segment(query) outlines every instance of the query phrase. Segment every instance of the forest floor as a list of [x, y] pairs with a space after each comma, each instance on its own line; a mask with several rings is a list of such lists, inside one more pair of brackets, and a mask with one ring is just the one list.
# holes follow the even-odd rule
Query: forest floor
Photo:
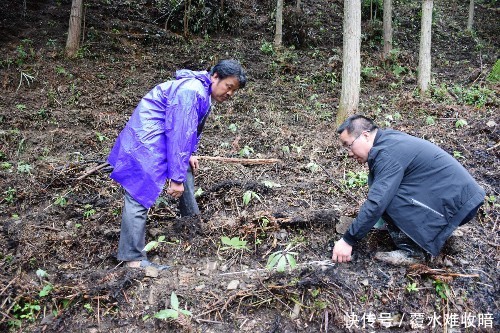
[[[499, 56], [498, 6], [495, 1], [476, 6], [475, 33], [465, 33], [468, 1], [435, 1], [432, 48], [433, 82], [429, 96], [420, 97], [415, 86], [418, 60], [419, 1], [394, 1], [395, 52], [391, 61], [381, 61], [380, 22], [363, 17], [362, 84], [359, 112], [374, 118], [382, 128], [391, 127], [434, 142], [461, 161], [485, 190], [488, 197], [476, 218], [448, 243], [440, 256], [414, 268], [389, 266], [373, 259], [375, 252], [394, 249], [385, 231], [373, 230], [355, 249], [352, 263], [331, 264], [331, 250], [367, 196], [366, 167], [346, 158], [335, 135], [335, 116], [341, 89], [342, 1], [303, 1], [303, 13], [288, 13], [300, 33], [292, 34], [285, 27], [287, 44], [282, 50], [272, 50], [272, 1], [226, 2], [227, 10], [233, 10], [229, 32], [191, 35], [187, 40], [180, 34], [167, 31], [153, 21], [160, 16], [150, 1], [86, 1], [84, 42], [76, 60], [63, 57], [71, 1], [46, 1], [2, 2], [0, 13], [0, 39], [2, 54], [0, 66], [0, 331], [39, 332], [489, 332], [499, 331], [499, 156], [499, 84], [491, 81], [490, 73]], [[201, 212], [199, 218], [180, 219], [175, 200], [163, 195], [149, 212], [147, 241], [162, 241], [149, 252], [150, 259], [173, 266], [165, 272], [124, 268], [116, 259], [123, 196], [119, 185], [111, 180], [107, 168], [88, 174], [91, 169], [101, 165], [139, 100], [155, 85], [171, 78], [177, 68], [206, 69], [222, 58], [236, 58], [247, 68], [249, 83], [230, 101], [214, 108], [204, 131], [198, 154], [208, 156], [281, 159], [279, 163], [254, 165], [221, 163], [203, 158], [195, 180]], [[297, 268], [280, 272], [265, 268], [269, 255], [289, 246], [296, 252]], [[174, 291], [181, 307], [192, 313], [173, 321], [154, 318], [160, 310], [175, 308], [170, 299]], [[223, 236], [247, 242], [245, 248], [221, 244]]]

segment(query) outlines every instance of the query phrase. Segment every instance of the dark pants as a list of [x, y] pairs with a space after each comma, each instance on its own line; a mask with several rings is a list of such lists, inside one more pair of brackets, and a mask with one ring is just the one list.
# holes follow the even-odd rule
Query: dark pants
[[[147, 209], [131, 197], [129, 193], [125, 191], [119, 244], [118, 249], [117, 259], [121, 261], [137, 261], [147, 259], [146, 251], [144, 251], [146, 230]], [[179, 201], [179, 207], [181, 216], [189, 216], [198, 215], [200, 212], [194, 196], [194, 177], [190, 167], [189, 169], [184, 184], [184, 192]]]

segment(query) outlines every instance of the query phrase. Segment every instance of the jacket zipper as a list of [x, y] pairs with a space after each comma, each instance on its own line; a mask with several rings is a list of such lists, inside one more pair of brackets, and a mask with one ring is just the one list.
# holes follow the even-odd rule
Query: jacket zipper
[[412, 204], [425, 208], [437, 214], [441, 217], [444, 217], [444, 215], [435, 210], [421, 202], [414, 199], [411, 199]]

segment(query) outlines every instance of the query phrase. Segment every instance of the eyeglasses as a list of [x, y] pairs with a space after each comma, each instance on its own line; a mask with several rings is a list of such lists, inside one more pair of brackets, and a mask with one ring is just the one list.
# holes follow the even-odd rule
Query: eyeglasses
[[363, 131], [348, 145], [344, 145], [344, 149], [346, 149], [348, 151], [352, 151], [352, 146], [356, 140], [360, 137], [361, 137], [362, 134], [366, 132], [367, 133], [371, 132], [369, 131]]

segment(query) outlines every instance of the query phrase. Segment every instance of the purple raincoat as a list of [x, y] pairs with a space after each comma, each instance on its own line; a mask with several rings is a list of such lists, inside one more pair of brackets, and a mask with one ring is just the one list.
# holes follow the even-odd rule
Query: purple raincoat
[[152, 206], [160, 194], [168, 178], [179, 183], [184, 182], [189, 164], [189, 158], [196, 150], [202, 126], [209, 113], [211, 104], [211, 84], [210, 75], [207, 71], [198, 72], [187, 70], [179, 70], [176, 74], [176, 80], [168, 81], [154, 87], [139, 103], [125, 127], [119, 135], [116, 142], [109, 155], [108, 161], [114, 168], [110, 177], [122, 185], [125, 190], [138, 202], [147, 208]]

